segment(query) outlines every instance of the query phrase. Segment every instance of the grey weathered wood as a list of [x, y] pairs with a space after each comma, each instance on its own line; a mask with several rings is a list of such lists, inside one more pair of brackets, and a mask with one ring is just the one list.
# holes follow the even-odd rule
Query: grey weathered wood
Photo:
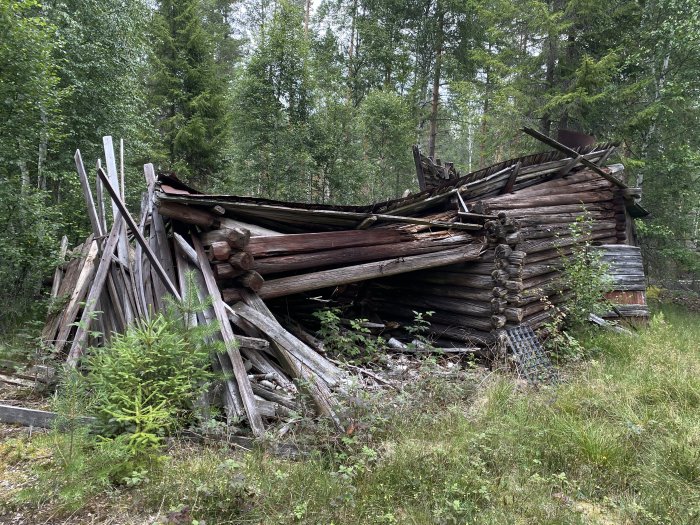
[[119, 147], [120, 159], [119, 169], [120, 175], [120, 181], [121, 199], [125, 201], [125, 185], [124, 162], [124, 140], [120, 138], [120, 149]]
[[[339, 369], [288, 332], [272, 317], [268, 317], [245, 304], [239, 302], [230, 309], [235, 316], [239, 316], [253, 325], [290, 354], [300, 367], [307, 368], [324, 380], [330, 386], [335, 386], [343, 374]], [[234, 318], [234, 322], [238, 321]]]
[[265, 281], [259, 292], [261, 298], [272, 298], [344, 284], [347, 284], [424, 269], [437, 267], [460, 262], [478, 259], [485, 247], [480, 244], [474, 244], [468, 246], [437, 252], [375, 262], [322, 271]]
[[199, 261], [196, 254], [195, 250], [191, 247], [183, 237], [177, 233], [173, 233], [173, 237], [177, 245], [182, 252], [184, 256], [186, 256], [189, 262], [198, 268], [199, 268]]
[[269, 350], [270, 345], [269, 341], [260, 338], [244, 336], [237, 335], [236, 339], [240, 348], [244, 348], [248, 349], [261, 351], [265, 351]]
[[[56, 412], [51, 412], [10, 405], [0, 404], [0, 422], [11, 424], [16, 424], [41, 428], [53, 428], [57, 417]], [[87, 417], [81, 417], [78, 420], [81, 425], [91, 425], [95, 423], [95, 418]]]
[[80, 304], [87, 293], [88, 289], [95, 273], [95, 263], [98, 253], [97, 241], [91, 241], [89, 251], [75, 285], [73, 292], [59, 324], [59, 330], [55, 345], [55, 351], [60, 352], [65, 346], [73, 324], [80, 309]]
[[[108, 230], [107, 225], [107, 216], [105, 208], [104, 199], [104, 193], [101, 179], [96, 174], [95, 179], [95, 194], [99, 223], [101, 227], [102, 232], [106, 232]], [[101, 169], [101, 162], [98, 158], [96, 169]]]
[[106, 281], [111, 266], [112, 256], [120, 238], [123, 222], [116, 220], [104, 246], [98, 267], [94, 277], [91, 289], [86, 299], [81, 318], [68, 356], [67, 363], [69, 367], [75, 367], [79, 359], [82, 355], [89, 332], [94, 312]]
[[75, 153], [74, 158], [80, 182], [84, 195], [88, 215], [95, 237], [98, 238], [104, 235], [104, 231], [95, 205], [90, 185], [89, 179], [84, 167], [82, 158], [79, 148]]
[[521, 162], [517, 162], [512, 168], [512, 170], [506, 183], [501, 192], [502, 194], [506, 194], [512, 192], [518, 175], [520, 171], [521, 166]]
[[192, 241], [200, 263], [200, 268], [209, 294], [212, 300], [212, 305], [215, 314], [220, 324], [220, 328], [231, 362], [238, 389], [246, 411], [251, 428], [255, 435], [262, 436], [265, 431], [261, 417], [256, 407], [254, 396], [236, 340], [219, 290], [208, 262], [207, 256], [201, 243], [197, 237], [193, 235]]
[[[52, 298], [56, 298], [58, 294], [60, 288], [63, 272], [61, 265], [58, 265], [54, 272], [54, 277], [51, 290], [50, 297]], [[64, 235], [61, 240], [59, 252], [59, 258], [62, 263], [65, 259], [68, 245], [68, 238]]]
[[[117, 197], [121, 197], [121, 192], [117, 170], [116, 161], [113, 144], [111, 136], [103, 136], [103, 142], [108, 179], [103, 179], [104, 185], [110, 185], [116, 192]], [[124, 265], [128, 264], [128, 241], [125, 230], [123, 236], [119, 240], [117, 248], [118, 258]], [[119, 221], [122, 213], [117, 203], [113, 199], [112, 207], [114, 222]]]
[[[245, 410], [236, 384], [232, 377], [230, 360], [227, 354], [217, 352], [212, 358], [212, 364], [216, 371], [223, 371], [225, 367], [228, 374], [223, 382], [224, 386], [223, 398], [227, 417], [230, 421], [233, 417], [237, 417], [245, 416]], [[189, 263], [182, 255], [181, 251], [175, 249], [176, 264], [178, 268], [183, 274], [192, 271], [195, 279], [195, 290], [201, 303], [204, 303], [208, 297], [207, 288], [201, 271], [194, 271], [194, 266]], [[197, 314], [199, 324], [208, 324], [216, 322], [216, 316], [212, 307], [207, 307]], [[222, 339], [220, 331], [217, 338]]]
[[[577, 157], [578, 155], [576, 151], [541, 133], [531, 128], [525, 127], [521, 129], [529, 135], [558, 150], [572, 157]], [[621, 188], [626, 188], [626, 185], [607, 173], [597, 165], [581, 155], [580, 159], [582, 164], [583, 164], [597, 173], [601, 176], [617, 186]]]
[[179, 293], [173, 283], [169, 278], [156, 256], [150, 248], [119, 196], [111, 185], [107, 176], [102, 170], [97, 170], [100, 176], [113, 201], [117, 206], [135, 238], [140, 245], [162, 281], [168, 290], [177, 300], [181, 300]]
[[[288, 341], [282, 340], [274, 341], [282, 359], [287, 367], [291, 370], [293, 376], [304, 380], [303, 384], [313, 399], [320, 414], [330, 417], [338, 428], [343, 428], [335, 413], [335, 403], [333, 399], [327, 382], [305, 365], [288, 350], [290, 342], [294, 347], [300, 342], [294, 338]], [[248, 292], [244, 292], [244, 299], [248, 304], [238, 303], [239, 305], [246, 306], [267, 321], [263, 322], [263, 325], [270, 324], [274, 327], [279, 325], [272, 314], [262, 300], [255, 294]], [[229, 312], [233, 314], [232, 319], [239, 317], [229, 308]]]

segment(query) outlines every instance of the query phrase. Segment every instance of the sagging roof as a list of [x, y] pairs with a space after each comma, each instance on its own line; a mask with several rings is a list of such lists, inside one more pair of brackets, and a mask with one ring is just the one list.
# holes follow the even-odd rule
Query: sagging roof
[[[615, 148], [614, 144], [606, 143], [577, 149], [577, 156], [572, 158], [559, 151], [543, 152], [507, 160], [444, 182], [438, 186], [404, 197], [366, 205], [336, 205], [294, 202], [234, 195], [214, 194], [204, 194], [187, 185], [172, 174], [160, 175], [157, 197], [160, 201], [208, 207], [220, 206], [242, 220], [247, 220], [270, 226], [287, 225], [287, 232], [297, 232], [356, 228], [369, 219], [375, 220], [374, 225], [392, 221], [391, 217], [415, 216], [436, 208], [458, 194], [466, 202], [472, 201], [528, 187], [579, 168], [583, 160], [599, 165], [607, 160]], [[635, 202], [635, 216], [643, 216], [647, 212]], [[622, 188], [627, 187], [621, 180], [611, 177], [611, 181]]]

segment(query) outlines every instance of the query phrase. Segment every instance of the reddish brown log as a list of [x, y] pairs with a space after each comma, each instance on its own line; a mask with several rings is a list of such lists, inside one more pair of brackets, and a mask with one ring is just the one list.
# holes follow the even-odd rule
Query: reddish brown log
[[446, 237], [441, 234], [439, 239], [430, 238], [407, 242], [402, 242], [373, 246], [345, 248], [293, 255], [259, 258], [255, 262], [255, 269], [262, 274], [277, 273], [312, 268], [318, 268], [377, 260], [442, 251], [447, 248], [469, 243], [473, 241], [473, 237], [469, 235], [457, 235]]
[[294, 234], [266, 237], [252, 237], [248, 249], [254, 258], [280, 255], [287, 255], [325, 250], [363, 246], [374, 246], [410, 240], [414, 238], [411, 234], [400, 230], [388, 228], [379, 228], [370, 230], [349, 230], [329, 232], [302, 234]]
[[227, 242], [218, 241], [211, 243], [207, 251], [207, 255], [210, 261], [226, 261], [231, 254], [231, 248]]
[[245, 251], [242, 251], [231, 254], [228, 261], [236, 270], [247, 271], [254, 267], [254, 260], [251, 254]]
[[243, 272], [235, 269], [232, 265], [227, 262], [218, 263], [212, 264], [212, 267], [214, 275], [217, 280], [222, 280], [231, 279], [239, 276], [243, 274]]
[[204, 246], [209, 246], [216, 242], [227, 242], [232, 249], [244, 249], [248, 244], [250, 240], [250, 232], [248, 229], [235, 227], [233, 228], [222, 227], [222, 228], [210, 231], [202, 234], [201, 239]]
[[253, 271], [247, 271], [243, 276], [239, 277], [237, 281], [243, 286], [254, 292], [258, 292], [262, 288], [265, 281], [261, 275], [257, 272]]
[[210, 213], [200, 209], [176, 203], [159, 201], [158, 206], [158, 212], [162, 215], [183, 222], [196, 225], [205, 228], [216, 228], [219, 224], [219, 219]]
[[463, 247], [450, 249], [439, 252], [411, 256], [356, 265], [295, 276], [266, 281], [258, 294], [263, 298], [273, 298], [297, 293], [384, 277], [424, 269], [448, 265], [461, 261], [477, 260], [482, 253], [483, 245], [474, 244]]

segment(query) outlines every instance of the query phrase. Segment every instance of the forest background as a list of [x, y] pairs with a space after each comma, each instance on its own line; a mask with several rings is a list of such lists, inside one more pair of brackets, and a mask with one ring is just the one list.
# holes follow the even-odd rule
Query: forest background
[[309, 202], [365, 204], [417, 190], [410, 145], [419, 144], [423, 152], [455, 163], [464, 174], [497, 161], [545, 149], [518, 131], [525, 124], [554, 136], [560, 128], [576, 129], [619, 144], [617, 160], [625, 164], [630, 183], [644, 188], [643, 204], [653, 215], [638, 227], [651, 277], [697, 281], [700, 274], [700, 4], [695, 0], [240, 0], [106, 0], [0, 1], [0, 330], [11, 330], [30, 317], [42, 318], [45, 307], [42, 285], [56, 264], [60, 237], [67, 233], [72, 244], [83, 241], [89, 230], [72, 156], [78, 147], [88, 162], [100, 157], [103, 134], [126, 140], [127, 199], [135, 210], [145, 187], [141, 167], [145, 161], [174, 172], [200, 189]]

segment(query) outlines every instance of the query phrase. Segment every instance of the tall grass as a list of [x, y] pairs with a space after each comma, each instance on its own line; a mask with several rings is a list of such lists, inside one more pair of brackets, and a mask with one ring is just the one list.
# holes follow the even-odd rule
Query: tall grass
[[132, 507], [163, 516], [167, 510], [187, 505], [193, 518], [206, 519], [207, 523], [410, 524], [652, 524], [695, 525], [700, 523], [700, 324], [697, 316], [670, 310], [634, 337], [592, 332], [584, 338], [590, 357], [564, 370], [565, 381], [561, 385], [532, 389], [498, 373], [455, 383], [429, 378], [388, 399], [368, 400], [363, 413], [357, 413], [358, 432], [338, 438], [322, 451], [301, 460], [284, 460], [259, 452], [247, 453], [211, 448], [187, 448], [176, 453], [136, 491], [122, 489], [122, 499], [128, 498]]

